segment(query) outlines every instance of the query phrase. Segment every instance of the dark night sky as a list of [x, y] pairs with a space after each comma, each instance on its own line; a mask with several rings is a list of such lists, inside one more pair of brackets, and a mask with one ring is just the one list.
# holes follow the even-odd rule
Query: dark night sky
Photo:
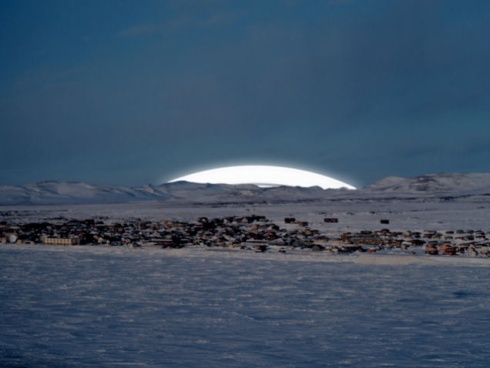
[[259, 1], [169, 0], [108, 0], [0, 0], [0, 184], [22, 184], [45, 180], [75, 181], [128, 185], [155, 183], [197, 170], [236, 164], [275, 164], [316, 171], [356, 185], [364, 185], [389, 175], [408, 176], [440, 172], [490, 172], [490, 1], [416, 0], [295, 0]]

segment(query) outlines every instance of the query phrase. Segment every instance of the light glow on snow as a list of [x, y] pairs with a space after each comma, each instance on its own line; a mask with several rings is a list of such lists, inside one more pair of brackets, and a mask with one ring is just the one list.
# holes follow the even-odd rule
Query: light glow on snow
[[169, 182], [185, 181], [197, 183], [226, 184], [252, 184], [265, 187], [274, 186], [290, 186], [309, 187], [318, 186], [324, 189], [336, 189], [340, 188], [355, 189], [355, 187], [339, 180], [323, 175], [308, 171], [291, 168], [277, 166], [259, 165], [243, 165], [241, 166], [235, 166], [225, 167], [202, 171], [187, 175], [172, 180]]

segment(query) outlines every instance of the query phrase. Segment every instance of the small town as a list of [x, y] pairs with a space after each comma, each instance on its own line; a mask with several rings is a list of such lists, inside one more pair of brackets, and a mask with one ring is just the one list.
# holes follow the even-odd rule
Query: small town
[[[330, 233], [311, 228], [308, 222], [286, 217], [281, 226], [269, 220], [264, 216], [251, 215], [249, 216], [236, 216], [210, 219], [206, 217], [199, 218], [194, 222], [187, 222], [171, 220], [147, 221], [139, 219], [116, 222], [105, 219], [64, 219], [18, 224], [0, 221], [0, 243], [15, 244], [34, 244], [60, 246], [78, 246], [91, 245], [124, 246], [135, 248], [147, 248], [152, 247], [172, 249], [196, 246], [206, 247], [217, 250], [222, 249], [246, 250], [260, 252], [275, 251], [285, 253], [299, 249], [336, 254], [362, 253], [360, 252], [374, 253], [384, 250], [399, 250], [411, 254], [419, 254], [453, 256], [462, 255], [476, 257], [490, 257], [490, 240], [483, 230], [457, 230], [437, 231], [433, 230], [415, 231], [392, 231], [386, 228], [377, 231], [367, 230], [356, 232]], [[323, 218], [324, 223], [338, 223], [338, 218]], [[390, 220], [381, 220], [379, 225], [388, 225]]]

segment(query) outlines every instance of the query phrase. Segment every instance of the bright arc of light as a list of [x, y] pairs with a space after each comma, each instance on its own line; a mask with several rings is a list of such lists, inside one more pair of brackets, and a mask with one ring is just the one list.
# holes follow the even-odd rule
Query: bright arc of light
[[285, 167], [261, 165], [244, 165], [240, 166], [235, 166], [225, 167], [202, 171], [187, 175], [172, 180], [169, 182], [185, 181], [197, 183], [224, 184], [252, 184], [264, 187], [279, 186], [290, 186], [309, 187], [318, 186], [324, 189], [337, 189], [341, 188], [356, 189], [355, 187], [346, 183], [327, 176], [308, 171]]

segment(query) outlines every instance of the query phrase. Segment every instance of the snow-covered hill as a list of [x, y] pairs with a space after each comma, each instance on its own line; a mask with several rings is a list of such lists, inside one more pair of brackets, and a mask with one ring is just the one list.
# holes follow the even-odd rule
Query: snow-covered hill
[[94, 185], [85, 183], [71, 182], [62, 182], [49, 181], [35, 183], [24, 186], [0, 186], [0, 204], [61, 204], [84, 203], [100, 203], [123, 202], [134, 200], [143, 200], [170, 197], [164, 192], [162, 192], [150, 186], [135, 188], [116, 186]]
[[263, 188], [251, 185], [202, 184], [186, 182], [179, 182], [133, 187], [102, 185], [98, 185], [76, 182], [62, 182], [48, 181], [35, 183], [24, 186], [18, 186], [6, 185], [0, 186], [0, 204], [6, 205], [27, 204], [65, 204], [88, 203], [118, 203], [149, 200], [160, 200], [170, 202], [195, 203], [265, 203], [310, 202], [324, 199], [341, 198], [372, 198], [406, 196], [471, 195], [480, 195], [490, 193], [490, 173], [469, 173], [467, 174], [435, 174], [420, 176], [412, 178], [388, 177], [359, 190], [334, 189], [324, 190], [319, 187], [312, 187], [308, 188], [283, 186], [279, 187]]
[[87, 203], [115, 203], [146, 200], [158, 200], [199, 203], [242, 202], [287, 201], [310, 200], [324, 196], [326, 192], [318, 187], [307, 188], [291, 187], [262, 188], [252, 185], [203, 184], [184, 182], [169, 183], [158, 185], [147, 185], [136, 187], [97, 185], [75, 182], [58, 182], [50, 181], [30, 184], [25, 186], [18, 186], [6, 185], [0, 186], [0, 204], [8, 205], [17, 204], [64, 204]]
[[412, 178], [388, 177], [374, 183], [365, 188], [364, 191], [375, 192], [408, 193], [430, 193], [453, 192], [490, 191], [490, 173], [468, 173], [464, 174], [450, 173], [434, 174], [419, 176]]

